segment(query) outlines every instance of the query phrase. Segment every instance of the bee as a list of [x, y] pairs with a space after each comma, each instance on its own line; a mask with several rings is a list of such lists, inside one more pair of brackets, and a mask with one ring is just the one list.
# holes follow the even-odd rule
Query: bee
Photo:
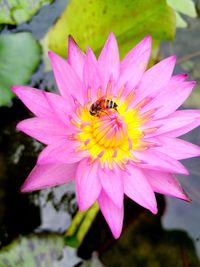
[[99, 117], [103, 114], [108, 114], [108, 110], [111, 109], [113, 109], [117, 111], [117, 106], [118, 106], [113, 100], [107, 99], [106, 99], [102, 97], [102, 98], [99, 99], [90, 106], [90, 110], [89, 111], [92, 116]]

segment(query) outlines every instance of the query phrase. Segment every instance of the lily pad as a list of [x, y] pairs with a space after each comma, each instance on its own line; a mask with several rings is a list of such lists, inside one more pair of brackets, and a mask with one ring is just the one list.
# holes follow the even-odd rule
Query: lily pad
[[52, 262], [62, 257], [62, 252], [64, 245], [62, 236], [57, 235], [47, 235], [41, 236], [31, 235], [28, 237], [23, 237], [16, 240], [5, 248], [1, 250], [0, 255], [0, 267], [29, 267], [34, 267], [39, 266], [47, 267], [52, 266]]
[[53, 0], [20, 0], [16, 1], [10, 0], [1, 0], [0, 3], [0, 24], [13, 24], [13, 25], [22, 23], [23, 22], [30, 20], [35, 13], [45, 4], [47, 4], [53, 2]]
[[48, 34], [48, 45], [49, 49], [63, 56], [66, 56], [67, 42], [67, 37], [70, 33], [84, 51], [88, 44], [91, 46], [94, 51], [98, 52], [103, 45], [110, 31], [114, 32], [119, 42], [121, 55], [122, 56], [136, 43], [141, 39], [148, 34], [151, 34], [156, 41], [164, 40], [172, 40], [175, 33], [175, 14], [172, 8], [169, 7], [164, 0], [131, 0], [133, 1], [127, 0], [122, 1], [120, 0], [71, 0], [60, 18]]
[[76, 250], [64, 246], [63, 236], [56, 234], [43, 234], [35, 235], [33, 234], [26, 237], [21, 237], [12, 242], [11, 244], [3, 248], [0, 253], [0, 267], [59, 267], [63, 266], [68, 267], [72, 267], [80, 261], [80, 257], [79, 259], [76, 255]]
[[191, 17], [196, 17], [197, 15], [197, 13], [195, 9], [195, 5], [193, 1], [191, 0], [167, 0], [168, 4], [171, 6], [177, 11], [183, 14], [187, 15]]
[[7, 105], [9, 104], [11, 100], [14, 95], [10, 89], [10, 86], [17, 84], [25, 84], [29, 81], [31, 76], [37, 68], [39, 64], [41, 51], [40, 46], [36, 40], [33, 37], [31, 33], [23, 32], [25, 33], [6, 34], [0, 35], [0, 106]]
[[197, 13], [196, 11], [194, 2], [191, 0], [167, 0], [167, 3], [175, 10], [176, 14], [176, 23], [177, 27], [184, 28], [186, 28], [188, 24], [187, 25], [187, 20], [186, 22], [179, 13], [192, 17], [197, 17]]
[[92, 255], [92, 258], [88, 260], [83, 262], [80, 266], [81, 267], [105, 267], [101, 262], [99, 258], [98, 259], [98, 254], [94, 252]]

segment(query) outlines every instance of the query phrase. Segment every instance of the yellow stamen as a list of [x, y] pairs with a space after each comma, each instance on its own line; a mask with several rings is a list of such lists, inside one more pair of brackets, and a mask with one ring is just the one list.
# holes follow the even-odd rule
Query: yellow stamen
[[152, 98], [147, 97], [145, 98], [138, 103], [134, 108], [135, 110], [139, 110], [145, 106], [147, 104], [148, 104], [151, 99]]
[[128, 95], [126, 98], [126, 100], [125, 100], [127, 104], [128, 107], [129, 105], [132, 101], [135, 95], [135, 92], [132, 90]]
[[[91, 164], [95, 161], [99, 161], [101, 168], [108, 168], [112, 170], [113, 166], [117, 164], [120, 168], [124, 170], [126, 169], [126, 164], [130, 161], [134, 161], [136, 164], [142, 162], [134, 156], [132, 152], [135, 151], [142, 151], [154, 145], [150, 142], [146, 142], [143, 135], [151, 133], [157, 130], [157, 127], [142, 129], [143, 124], [149, 120], [155, 111], [155, 108], [141, 114], [141, 109], [151, 100], [148, 97], [141, 101], [134, 107], [129, 107], [129, 104], [133, 102], [135, 94], [133, 89], [124, 99], [121, 99], [125, 88], [123, 85], [116, 98], [111, 96], [112, 87], [110, 81], [107, 86], [105, 100], [107, 99], [117, 104], [116, 110], [113, 108], [104, 108], [98, 117], [92, 116], [89, 111], [91, 104], [87, 103], [84, 107], [78, 106], [76, 112], [77, 118], [70, 118], [71, 123], [78, 128], [78, 132], [74, 138], [80, 142], [80, 144], [76, 151], [87, 150], [90, 156], [89, 163]], [[102, 91], [99, 87], [97, 94], [97, 101], [102, 95]], [[88, 100], [91, 100], [91, 90], [88, 88]]]

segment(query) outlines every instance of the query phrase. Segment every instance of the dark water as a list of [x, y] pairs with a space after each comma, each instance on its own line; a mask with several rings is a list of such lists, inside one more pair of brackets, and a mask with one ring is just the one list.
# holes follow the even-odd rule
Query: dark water
[[[194, 267], [200, 266], [199, 260], [200, 254], [200, 174], [200, 159], [192, 159], [184, 162], [192, 174], [188, 177], [179, 177], [186, 190], [194, 201], [189, 203], [171, 198], [158, 196], [159, 214], [155, 216], [127, 199], [125, 203], [125, 220], [122, 237], [118, 240], [114, 240], [101, 214], [98, 215], [89, 232], [78, 251], [65, 248], [57, 264], [51, 266], [74, 266], [80, 262], [80, 258], [89, 259], [96, 250], [104, 266], [120, 266], [171, 267], [175, 266]], [[61, 234], [65, 232], [77, 210], [73, 184], [63, 186], [29, 194], [21, 194], [19, 190], [21, 185], [35, 164], [38, 153], [42, 150], [42, 145], [31, 138], [14, 130], [17, 122], [31, 115], [19, 100], [15, 99], [11, 107], [0, 107], [0, 114], [0, 193], [0, 244], [2, 248], [16, 238], [36, 232], [39, 237], [41, 233], [56, 233]], [[173, 44], [164, 43], [161, 50], [162, 57], [173, 53], [177, 54], [180, 64], [176, 67], [176, 72], [189, 72], [191, 76], [200, 82], [200, 56], [192, 56], [193, 52], [198, 51], [200, 47], [200, 19], [193, 19], [189, 21], [190, 25], [189, 29], [178, 30], [176, 38]], [[17, 27], [4, 27], [3, 32], [31, 31], [38, 40], [42, 38], [61, 13], [67, 2], [66, 0], [57, 0], [52, 5], [43, 7], [32, 20]], [[31, 82], [32, 86], [54, 90], [55, 86], [51, 71], [45, 74], [43, 62], [41, 63], [38, 72], [33, 75]], [[196, 88], [195, 97], [190, 98], [185, 107], [191, 107], [200, 108], [200, 88]], [[185, 139], [200, 145], [200, 128], [186, 135]], [[103, 266], [95, 259], [95, 266]], [[188, 58], [184, 59], [187, 54]]]

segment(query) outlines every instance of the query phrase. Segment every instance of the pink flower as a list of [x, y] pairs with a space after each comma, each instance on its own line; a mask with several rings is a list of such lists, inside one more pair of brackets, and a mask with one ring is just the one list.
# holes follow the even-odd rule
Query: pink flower
[[200, 125], [200, 110], [176, 110], [189, 95], [195, 85], [195, 81], [185, 81], [186, 74], [172, 76], [176, 59], [174, 55], [163, 60], [146, 71], [151, 49], [151, 37], [147, 36], [127, 54], [125, 58], [120, 62], [117, 43], [114, 35], [111, 32], [98, 60], [90, 48], [88, 48], [85, 55], [75, 43], [73, 39], [69, 37], [68, 59], [66, 60], [51, 52], [49, 54], [60, 95], [24, 86], [13, 86], [13, 90], [29, 109], [34, 113], [35, 117], [24, 120], [17, 125], [18, 129], [47, 145], [38, 157], [37, 163], [22, 187], [23, 192], [31, 191], [62, 184], [75, 178], [77, 198], [80, 210], [88, 209], [94, 202], [98, 201], [99, 206], [115, 238], [119, 238], [122, 228], [124, 212], [123, 204], [124, 194], [153, 213], [157, 214], [157, 206], [154, 192], [172, 196], [189, 201], [188, 197], [182, 189], [174, 174], [189, 174], [179, 160], [200, 155], [200, 147], [176, 138]]

